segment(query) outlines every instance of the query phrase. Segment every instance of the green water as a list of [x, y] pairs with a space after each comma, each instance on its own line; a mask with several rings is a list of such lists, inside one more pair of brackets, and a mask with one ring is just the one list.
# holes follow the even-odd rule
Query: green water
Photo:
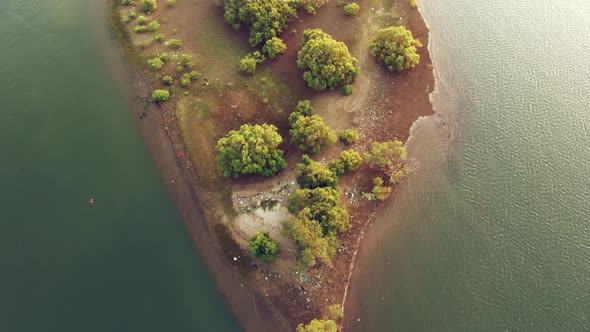
[[365, 259], [357, 270], [362, 271], [347, 324], [353, 331], [589, 331], [590, 324], [590, 55], [590, 2], [586, 0], [554, 0], [538, 1], [431, 0], [418, 2], [431, 30], [431, 51], [437, 72], [437, 86], [432, 98], [438, 115], [416, 123], [409, 145], [416, 170], [392, 205], [367, 236], [368, 248], [360, 254]]
[[[194, 249], [165, 191], [132, 118], [97, 45], [109, 45], [108, 40], [98, 40], [106, 35], [105, 4], [101, 1], [59, 0], [4, 0], [0, 10], [0, 88], [3, 97], [0, 106], [0, 291], [0, 332], [46, 331], [232, 331], [238, 329]], [[97, 204], [90, 208], [86, 201], [93, 196]]]

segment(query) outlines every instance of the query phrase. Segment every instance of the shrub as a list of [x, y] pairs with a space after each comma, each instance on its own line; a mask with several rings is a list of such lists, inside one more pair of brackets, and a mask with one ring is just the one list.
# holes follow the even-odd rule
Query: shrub
[[170, 55], [167, 53], [165, 52], [159, 55], [160, 60], [161, 60], [165, 63], [169, 61], [170, 59]]
[[173, 78], [170, 76], [164, 76], [162, 79], [162, 81], [165, 85], [170, 86], [172, 86], [174, 82]]
[[321, 225], [323, 235], [335, 235], [337, 231], [341, 233], [348, 231], [351, 227], [347, 211], [339, 206], [339, 193], [334, 187], [318, 187], [311, 189], [297, 189], [290, 195], [287, 202], [287, 206], [290, 213], [298, 217], [305, 218], [315, 221]]
[[339, 304], [335, 304], [333, 305], [332, 305], [328, 308], [329, 318], [333, 320], [336, 320], [342, 317], [343, 315], [343, 309], [341, 305]]
[[134, 4], [133, 1], [129, 0], [121, 0], [121, 4], [124, 6], [129, 6]]
[[191, 55], [189, 54], [182, 54], [181, 57], [181, 62], [182, 66], [189, 69], [193, 67], [193, 60]]
[[386, 169], [397, 166], [400, 164], [404, 163], [407, 158], [407, 152], [402, 142], [398, 140], [383, 142], [372, 142], [371, 151], [365, 154], [365, 158], [368, 163], [382, 169]]
[[176, 71], [176, 72], [180, 74], [181, 73], [184, 71], [184, 66], [180, 65], [178, 65], [178, 67], [177, 65], [175, 69]]
[[176, 4], [176, 0], [167, 0], [167, 5], [170, 7], [174, 7]]
[[157, 102], [165, 102], [169, 100], [169, 91], [167, 90], [162, 90], [158, 89], [160, 90], [155, 90], [152, 94], [152, 99]]
[[139, 16], [137, 19], [138, 26], [139, 25], [145, 25], [148, 21], [148, 19], [144, 16]]
[[164, 65], [164, 62], [158, 57], [156, 57], [147, 61], [149, 68], [153, 71], [157, 71], [161, 69]]
[[196, 80], [198, 79], [203, 75], [199, 72], [195, 71], [191, 71], [188, 75], [191, 80]]
[[397, 27], [389, 27], [378, 31], [370, 44], [371, 55], [375, 57], [379, 63], [387, 67], [391, 71], [400, 71], [410, 69], [414, 67], [419, 63], [420, 57], [417, 53], [417, 47], [423, 47], [419, 40], [414, 39], [411, 32], [404, 27], [399, 26]]
[[342, 95], [347, 96], [351, 95], [353, 92], [353, 87], [350, 85], [346, 85], [342, 87], [341, 92]]
[[304, 31], [301, 48], [298, 53], [297, 66], [304, 71], [303, 76], [309, 87], [315, 90], [320, 91], [328, 89], [332, 90], [342, 84], [350, 84], [356, 79], [359, 73], [359, 68], [357, 63], [357, 59], [350, 55], [348, 48], [344, 43], [336, 41], [328, 34], [319, 29], [308, 30]]
[[191, 83], [191, 79], [189, 74], [186, 73], [182, 75], [181, 82], [181, 86], [185, 87], [189, 87]]
[[358, 132], [355, 130], [350, 128], [343, 131], [340, 136], [340, 140], [345, 144], [349, 145], [353, 144], [359, 140], [360, 136]]
[[314, 266], [320, 261], [331, 266], [331, 259], [334, 255], [338, 246], [338, 241], [334, 235], [324, 236], [321, 224], [309, 217], [309, 208], [305, 208], [302, 212], [295, 216], [291, 216], [285, 224], [286, 230], [293, 238], [296, 242], [299, 248], [298, 259], [299, 268], [305, 270]]
[[337, 327], [336, 323], [332, 320], [322, 320], [314, 319], [306, 325], [302, 324], [299, 324], [296, 329], [296, 332], [337, 332]]
[[135, 11], [131, 11], [128, 15], [129, 18], [131, 19], [135, 19], [137, 17], [137, 13]]
[[291, 133], [291, 144], [304, 152], [316, 154], [320, 152], [322, 147], [330, 146], [335, 143], [337, 138], [336, 135], [331, 128], [325, 125], [323, 118], [317, 115], [310, 116], [301, 116], [293, 117], [293, 121], [291, 124], [290, 135]]
[[157, 1], [155, 0], [141, 0], [142, 7], [145, 13], [151, 13], [157, 10]]
[[360, 6], [356, 3], [353, 2], [343, 7], [343, 8], [345, 15], [349, 16], [353, 16], [357, 14], [359, 12]]
[[345, 150], [340, 153], [340, 158], [334, 161], [329, 164], [329, 169], [337, 175], [340, 176], [348, 172], [355, 171], [359, 168], [363, 160], [359, 153], [353, 150]]
[[290, 2], [282, 0], [225, 0], [223, 2], [225, 11], [224, 16], [225, 21], [231, 25], [236, 31], [243, 27], [249, 28], [249, 41], [252, 46], [255, 46], [279, 35], [287, 26], [287, 22], [297, 16], [296, 8]]
[[286, 168], [286, 163], [283, 157], [283, 152], [277, 148], [283, 141], [275, 126], [266, 124], [258, 125], [252, 125], [246, 124], [241, 126], [238, 130], [232, 130], [225, 136], [219, 140], [216, 146], [216, 150], [219, 154], [217, 158], [217, 164], [223, 176], [227, 177], [231, 176], [236, 177], [246, 174], [253, 174], [265, 176], [273, 176], [278, 172]]
[[174, 49], [178, 49], [182, 48], [182, 41], [178, 39], [170, 39], [167, 41], [167, 45], [171, 48]]
[[150, 32], [154, 32], [158, 30], [160, 27], [160, 23], [159, 25], [158, 21], [154, 20], [155, 21], [150, 22], [147, 28]]
[[415, 0], [410, 0], [410, 6], [412, 9], [416, 9], [417, 7], [417, 1]]
[[383, 181], [381, 177], [377, 177], [373, 179], [373, 184], [374, 186], [371, 193], [374, 198], [378, 200], [382, 200], [382, 201], [388, 198], [391, 194], [392, 190], [390, 187], [386, 186], [383, 185]]
[[154, 36], [154, 40], [159, 42], [164, 41], [165, 37], [164, 34], [160, 33]]
[[144, 25], [138, 25], [134, 27], [134, 31], [137, 33], [142, 33], [147, 31], [147, 27]]
[[250, 239], [249, 243], [250, 251], [253, 256], [260, 258], [263, 262], [268, 263], [272, 262], [279, 250], [279, 246], [277, 242], [271, 238], [267, 232], [258, 232]]
[[274, 59], [278, 58], [278, 56], [285, 53], [287, 49], [287, 47], [284, 43], [282, 39], [275, 37], [272, 38], [268, 40], [267, 40], [263, 48], [263, 52], [267, 54], [269, 58], [274, 60]]
[[337, 178], [336, 174], [321, 163], [314, 161], [305, 154], [302, 161], [296, 165], [296, 180], [300, 187], [310, 189], [321, 187], [335, 187], [337, 183]]
[[263, 62], [265, 59], [265, 57], [257, 51], [249, 53], [245, 56], [245, 57], [241, 59], [238, 66], [238, 70], [245, 73], [249, 74], [253, 74], [255, 73], [257, 64]]

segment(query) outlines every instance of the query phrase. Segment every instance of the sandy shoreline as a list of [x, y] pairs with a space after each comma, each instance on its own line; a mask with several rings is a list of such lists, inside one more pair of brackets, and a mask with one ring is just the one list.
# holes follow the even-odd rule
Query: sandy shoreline
[[[130, 68], [129, 73], [122, 78], [122, 90], [125, 91], [140, 129], [171, 198], [174, 202], [179, 215], [182, 219], [195, 246], [213, 277], [219, 290], [244, 329], [250, 331], [284, 331], [292, 329], [297, 322], [285, 317], [293, 303], [270, 301], [256, 277], [248, 277], [252, 272], [251, 260], [245, 257], [236, 263], [232, 258], [241, 256], [239, 247], [229, 251], [226, 246], [232, 241], [223, 241], [224, 232], [216, 227], [215, 204], [202, 199], [207, 196], [201, 194], [198, 178], [189, 159], [178, 157], [177, 151], [185, 151], [181, 132], [172, 109], [175, 105], [168, 105], [161, 109], [152, 104], [145, 104], [136, 96], [148, 96], [151, 89], [151, 77], [137, 66], [122, 63], [122, 67]], [[410, 128], [414, 121], [421, 116], [432, 114], [432, 106], [429, 99], [434, 83], [430, 59], [427, 48], [428, 42], [428, 30], [419, 12], [409, 7], [409, 1], [397, 4], [407, 16], [407, 25], [425, 45], [420, 51], [421, 63], [416, 69], [390, 77], [389, 81], [373, 89], [388, 97], [380, 102], [379, 122], [367, 117], [364, 121], [371, 122], [372, 126], [359, 125], [367, 129], [366, 136], [376, 141], [397, 138], [405, 141], [408, 137]], [[363, 231], [371, 221], [374, 211], [384, 206], [372, 203], [351, 207], [350, 212], [354, 230], [344, 236], [342, 241], [345, 252], [335, 260], [335, 270], [332, 276], [326, 277], [327, 283], [333, 285], [315, 298], [329, 294], [342, 299], [342, 304], [355, 300], [349, 289], [354, 290], [355, 279], [349, 282], [357, 256], [358, 247], [363, 245], [362, 237]], [[285, 294], [269, 294], [274, 299]], [[354, 181], [347, 179], [343, 185]], [[145, 112], [146, 116], [139, 117]]]

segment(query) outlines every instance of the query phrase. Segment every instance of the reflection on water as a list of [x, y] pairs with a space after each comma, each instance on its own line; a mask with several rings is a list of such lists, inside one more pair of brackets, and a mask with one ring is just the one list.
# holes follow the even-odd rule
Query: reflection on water
[[578, 331], [587, 329], [590, 309], [590, 255], [590, 198], [590, 143], [589, 126], [590, 56], [590, 2], [583, 0], [564, 0], [501, 2], [461, 0], [419, 2], [431, 30], [431, 48], [438, 84], [432, 98], [438, 115], [416, 123], [408, 146], [416, 163], [415, 171], [389, 208], [369, 233], [358, 271], [364, 271], [352, 294], [358, 300], [349, 311], [348, 326], [357, 331], [488, 331], [508, 330], [547, 331]]

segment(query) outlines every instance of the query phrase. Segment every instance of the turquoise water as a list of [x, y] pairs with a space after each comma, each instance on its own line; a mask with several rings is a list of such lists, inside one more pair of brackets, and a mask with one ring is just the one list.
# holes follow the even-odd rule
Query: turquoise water
[[458, 0], [420, 1], [420, 8], [431, 29], [431, 51], [437, 72], [437, 86], [432, 98], [438, 115], [416, 123], [409, 145], [416, 171], [386, 213], [369, 233], [367, 242], [380, 241], [361, 253], [367, 260], [358, 267], [364, 272], [346, 324], [354, 331], [582, 331], [590, 329], [590, 51], [590, 2], [584, 0], [508, 1]]
[[[0, 90], [3, 96], [0, 111], [0, 148], [2, 155], [0, 166], [0, 330], [8, 332], [39, 331], [233, 331], [239, 328], [216, 291], [214, 284], [197, 255], [164, 189], [128, 109], [98, 45], [109, 45], [108, 40], [100, 40], [106, 33], [105, 4], [101, 1], [55, 0], [6, 0], [0, 10]], [[86, 201], [93, 196], [97, 204], [90, 208]]]

